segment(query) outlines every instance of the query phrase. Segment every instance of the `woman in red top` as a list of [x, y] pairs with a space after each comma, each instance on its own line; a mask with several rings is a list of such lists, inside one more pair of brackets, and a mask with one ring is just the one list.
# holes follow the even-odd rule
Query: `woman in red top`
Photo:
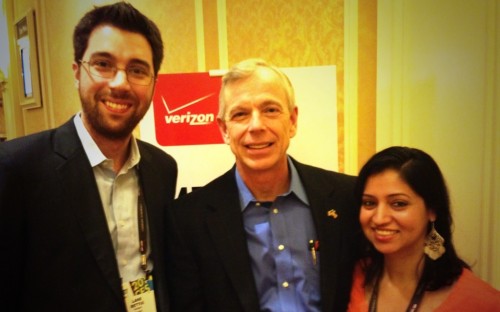
[[391, 147], [374, 155], [361, 169], [355, 190], [360, 209], [359, 218], [366, 240], [362, 249], [363, 257], [355, 271], [349, 311], [399, 311], [500, 311], [500, 292], [474, 275], [467, 264], [459, 258], [452, 243], [451, 230], [452, 219], [450, 211], [449, 197], [444, 179], [436, 162], [426, 153], [417, 149], [405, 147]]

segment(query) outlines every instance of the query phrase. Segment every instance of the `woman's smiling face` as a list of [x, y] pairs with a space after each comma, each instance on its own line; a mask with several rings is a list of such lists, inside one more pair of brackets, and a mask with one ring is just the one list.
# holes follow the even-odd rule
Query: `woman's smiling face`
[[363, 194], [359, 219], [365, 235], [378, 251], [385, 255], [398, 255], [423, 254], [424, 243], [429, 222], [435, 220], [435, 214], [427, 208], [423, 198], [413, 191], [411, 187], [402, 179], [397, 171], [393, 169], [387, 169], [371, 176], [367, 180]]

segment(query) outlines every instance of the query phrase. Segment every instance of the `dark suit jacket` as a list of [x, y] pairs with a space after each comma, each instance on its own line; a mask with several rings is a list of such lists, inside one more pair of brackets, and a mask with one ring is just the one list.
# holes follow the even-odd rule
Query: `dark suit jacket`
[[[202, 188], [180, 198], [174, 202], [174, 208], [167, 213], [169, 219], [167, 223], [168, 261], [167, 269], [170, 286], [172, 310], [181, 312], [194, 311], [248, 311], [259, 311], [259, 301], [249, 258], [238, 193], [233, 167], [232, 169]], [[352, 191], [355, 180], [353, 177], [301, 164], [293, 160], [306, 191], [320, 244], [320, 276], [322, 311], [345, 311], [349, 298], [355, 250], [360, 231]], [[337, 219], [327, 214], [332, 208], [336, 211]]]
[[[2, 311], [125, 311], [120, 276], [110, 235], [93, 172], [71, 119], [61, 127], [0, 144], [0, 248], [2, 255], [0, 259], [0, 305]], [[138, 141], [141, 158], [139, 168], [147, 209], [154, 267], [155, 292], [159, 311], [168, 311], [168, 297], [164, 274], [165, 255], [164, 250], [164, 216], [167, 205], [174, 199], [177, 175], [177, 165], [173, 158], [152, 145]]]

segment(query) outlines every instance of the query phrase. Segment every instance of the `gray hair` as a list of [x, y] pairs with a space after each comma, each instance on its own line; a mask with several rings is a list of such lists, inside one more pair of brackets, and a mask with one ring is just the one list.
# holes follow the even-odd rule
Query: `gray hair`
[[224, 121], [224, 117], [226, 109], [226, 104], [224, 100], [224, 92], [226, 87], [231, 84], [238, 81], [252, 76], [259, 67], [267, 68], [276, 73], [285, 92], [288, 102], [288, 106], [289, 112], [292, 112], [296, 105], [294, 91], [293, 87], [288, 77], [277, 67], [268, 63], [265, 60], [257, 58], [250, 59], [247, 59], [236, 64], [222, 77], [222, 85], [219, 96], [219, 105], [218, 118]]

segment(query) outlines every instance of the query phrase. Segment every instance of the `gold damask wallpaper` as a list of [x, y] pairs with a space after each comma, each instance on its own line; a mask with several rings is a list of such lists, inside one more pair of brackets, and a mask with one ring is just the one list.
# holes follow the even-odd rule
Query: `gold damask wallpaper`
[[[176, 0], [163, 1], [164, 10], [152, 10], [156, 5], [147, 6], [146, 12], [151, 11], [152, 19], [158, 23], [161, 31], [164, 42], [164, 61], [160, 71], [163, 73], [194, 72], [198, 71], [197, 60], [196, 23], [194, 1]], [[159, 0], [152, 0], [153, 3]]]
[[343, 1], [322, 0], [308, 1], [300, 0], [248, 1], [226, 0], [227, 8], [228, 50], [229, 62], [233, 63], [248, 57], [262, 57], [279, 66], [312, 66], [337, 64], [342, 63], [343, 34]]

